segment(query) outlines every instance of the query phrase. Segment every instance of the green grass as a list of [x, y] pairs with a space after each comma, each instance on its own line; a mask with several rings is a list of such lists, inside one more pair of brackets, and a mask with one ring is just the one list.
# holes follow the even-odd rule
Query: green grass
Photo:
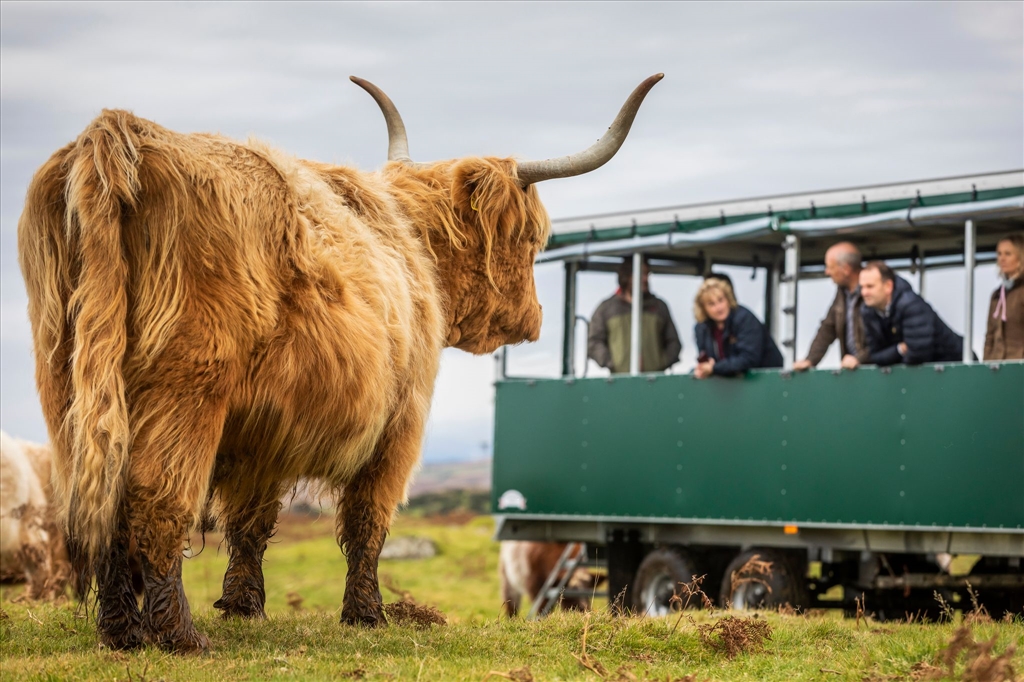
[[[719, 618], [696, 611], [672, 633], [675, 619], [611, 618], [602, 611], [587, 615], [558, 613], [539, 623], [498, 619], [497, 549], [490, 520], [484, 517], [462, 526], [439, 526], [420, 519], [402, 518], [392, 533], [428, 536], [439, 546], [440, 556], [425, 561], [382, 561], [379, 572], [422, 603], [434, 605], [449, 617], [449, 626], [420, 629], [394, 626], [373, 630], [343, 626], [338, 623], [346, 565], [331, 536], [332, 520], [326, 517], [317, 521], [290, 519], [266, 554], [267, 622], [222, 621], [210, 605], [220, 595], [220, 580], [227, 559], [218, 537], [208, 536], [206, 549], [185, 564], [185, 584], [199, 628], [211, 637], [212, 653], [197, 658], [177, 657], [152, 649], [126, 654], [98, 649], [94, 626], [70, 605], [12, 603], [20, 588], [3, 587], [0, 597], [7, 618], [0, 621], [0, 679], [5, 680], [137, 680], [321, 680], [360, 679], [481, 680], [491, 671], [505, 673], [527, 665], [537, 680], [601, 679], [577, 660], [586, 628], [588, 663], [609, 672], [607, 679], [674, 679], [693, 673], [701, 680], [832, 680], [895, 679], [907, 677], [916, 663], [932, 662], [956, 629], [954, 625], [857, 624], [833, 614], [809, 617], [762, 614], [775, 631], [762, 652], [742, 653], [731, 660], [702, 643], [695, 626]], [[974, 636], [980, 640], [996, 637], [995, 653], [1024, 640], [1024, 622], [975, 625]], [[289, 606], [289, 593], [302, 597], [301, 611]], [[1013, 665], [1024, 671], [1024, 652], [1018, 651]], [[385, 602], [397, 599], [384, 589]]]

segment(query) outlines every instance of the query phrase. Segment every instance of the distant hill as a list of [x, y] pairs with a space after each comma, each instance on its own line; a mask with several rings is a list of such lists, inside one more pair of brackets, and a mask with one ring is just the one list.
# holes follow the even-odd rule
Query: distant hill
[[[489, 507], [491, 480], [491, 459], [481, 459], [472, 461], [456, 462], [425, 463], [409, 489], [410, 508], [427, 515], [448, 513], [458, 509], [471, 511], [475, 513], [485, 513]], [[303, 480], [284, 495], [282, 500], [287, 511], [302, 513], [319, 514], [333, 509], [334, 502], [329, 492], [320, 494], [318, 487]], [[414, 498], [422, 498], [413, 504]]]
[[425, 463], [415, 478], [414, 482], [409, 491], [410, 498], [426, 494], [454, 490], [483, 491], [489, 491], [491, 486], [491, 459], [481, 459], [459, 462]]

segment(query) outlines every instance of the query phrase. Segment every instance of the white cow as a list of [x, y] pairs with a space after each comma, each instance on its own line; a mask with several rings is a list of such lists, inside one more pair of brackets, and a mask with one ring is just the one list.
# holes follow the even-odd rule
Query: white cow
[[64, 540], [54, 521], [50, 503], [51, 450], [48, 446], [17, 440], [0, 430], [0, 575], [7, 579], [25, 579], [28, 583], [28, 596], [33, 599], [57, 597], [63, 593], [70, 571]]

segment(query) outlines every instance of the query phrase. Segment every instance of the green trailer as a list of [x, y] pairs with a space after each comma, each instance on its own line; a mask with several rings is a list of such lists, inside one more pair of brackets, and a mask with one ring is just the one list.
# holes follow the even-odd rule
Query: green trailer
[[[765, 606], [839, 607], [852, 611], [859, 597], [881, 618], [937, 612], [936, 592], [952, 603], [968, 597], [968, 583], [994, 615], [1024, 611], [1024, 362], [977, 363], [970, 348], [975, 263], [991, 262], [999, 237], [1024, 230], [1024, 171], [1007, 172], [556, 221], [551, 241], [537, 262], [564, 262], [565, 290], [562, 377], [545, 379], [505, 376], [504, 351], [498, 354], [492, 500], [499, 540], [581, 542], [607, 566], [609, 595], [624, 595], [618, 606], [651, 612], [667, 612], [673, 594], [694, 575], [705, 575], [704, 592], [736, 609]], [[751, 371], [744, 378], [698, 381], [688, 374], [640, 373], [636, 356], [631, 374], [588, 378], [573, 365], [577, 345], [576, 280], [582, 270], [611, 270], [627, 256], [638, 269], [642, 254], [656, 273], [701, 276], [717, 263], [765, 269], [765, 319], [784, 354], [786, 369]], [[865, 255], [914, 272], [921, 280], [935, 268], [965, 268], [964, 363], [793, 372], [799, 282], [822, 276], [823, 251], [840, 239], [856, 242]], [[734, 582], [732, 575], [755, 555], [772, 564], [771, 574]]]

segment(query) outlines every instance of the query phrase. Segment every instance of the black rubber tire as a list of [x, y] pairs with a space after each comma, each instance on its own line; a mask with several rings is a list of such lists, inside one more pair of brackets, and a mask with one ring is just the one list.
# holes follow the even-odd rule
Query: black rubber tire
[[[722, 578], [719, 602], [722, 607], [737, 610], [764, 609], [774, 609], [785, 605], [802, 608], [807, 606], [809, 599], [803, 562], [794, 554], [770, 548], [754, 549], [742, 552], [734, 558], [726, 568]], [[738, 587], [734, 596], [732, 588], [732, 574], [740, 569], [757, 554], [760, 561], [771, 562], [772, 566], [770, 575], [764, 576], [757, 576], [758, 580], [741, 583]]]
[[[689, 583], [697, 572], [693, 560], [684, 550], [677, 548], [658, 548], [647, 554], [639, 566], [633, 583], [631, 608], [635, 614], [645, 614], [649, 616], [661, 616], [680, 610], [682, 604], [670, 602], [673, 595], [680, 595], [682, 599], [687, 599], [681, 585]], [[690, 600], [689, 607], [698, 607], [702, 604], [698, 596], [693, 596]]]

